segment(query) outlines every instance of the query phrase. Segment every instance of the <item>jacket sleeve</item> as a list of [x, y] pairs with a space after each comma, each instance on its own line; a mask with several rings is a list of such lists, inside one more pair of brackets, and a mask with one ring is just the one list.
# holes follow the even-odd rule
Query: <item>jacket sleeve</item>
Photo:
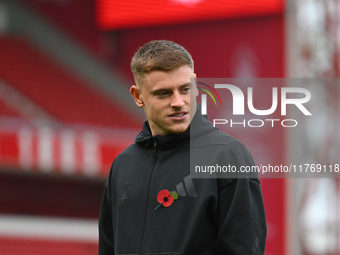
[[217, 246], [218, 254], [238, 255], [243, 254], [260, 255], [264, 254], [267, 231], [265, 213], [261, 189], [259, 180], [256, 178], [251, 179], [245, 175], [241, 175], [219, 191], [218, 220], [218, 235]]
[[102, 200], [99, 217], [99, 250], [98, 255], [114, 255], [114, 244], [113, 233], [112, 214], [111, 203], [108, 196], [109, 192], [109, 179], [106, 184]]

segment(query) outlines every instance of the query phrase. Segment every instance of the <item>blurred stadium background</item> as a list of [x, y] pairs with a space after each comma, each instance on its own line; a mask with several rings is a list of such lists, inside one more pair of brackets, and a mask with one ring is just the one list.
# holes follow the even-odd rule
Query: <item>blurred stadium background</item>
[[[144, 0], [127, 1], [99, 0], [0, 0], [0, 254], [10, 255], [27, 254], [74, 254], [81, 255], [97, 253], [97, 221], [102, 194], [109, 168], [115, 156], [131, 143], [140, 129], [144, 119], [144, 113], [136, 107], [127, 90], [133, 81], [129, 65], [133, 53], [147, 41], [155, 39], [172, 40], [186, 47], [195, 59], [195, 71], [199, 77], [274, 78], [340, 78], [340, 0], [251, 0], [247, 1], [227, 0], [168, 0], [164, 1]], [[266, 255], [340, 255], [340, 187], [338, 179], [324, 179], [262, 179], [262, 184], [268, 223]], [[260, 136], [264, 139], [243, 139], [242, 131], [233, 134], [250, 148], [251, 152], [259, 157], [270, 154], [270, 163], [287, 162], [295, 157], [310, 162], [339, 163], [340, 149], [340, 86], [314, 88], [320, 100], [313, 106], [324, 119], [328, 120], [327, 125], [316, 122], [303, 122], [296, 133], [275, 128]], [[275, 148], [268, 141], [275, 142]]]

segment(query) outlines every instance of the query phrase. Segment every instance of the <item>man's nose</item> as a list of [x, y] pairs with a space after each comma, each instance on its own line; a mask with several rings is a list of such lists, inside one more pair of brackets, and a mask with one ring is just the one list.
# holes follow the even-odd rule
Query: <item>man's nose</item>
[[176, 91], [173, 95], [172, 102], [171, 101], [171, 106], [174, 107], [180, 108], [184, 106], [184, 104], [185, 104], [181, 94], [177, 92]]

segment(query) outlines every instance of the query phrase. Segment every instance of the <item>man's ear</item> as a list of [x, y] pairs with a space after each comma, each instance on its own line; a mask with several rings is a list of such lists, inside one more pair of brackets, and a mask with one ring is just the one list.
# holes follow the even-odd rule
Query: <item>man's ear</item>
[[197, 77], [195, 72], [194, 74], [194, 80], [195, 84], [194, 82], [195, 86], [195, 92], [196, 98], [199, 94], [199, 92], [197, 86]]
[[132, 86], [131, 86], [130, 90], [130, 94], [131, 94], [137, 106], [140, 108], [144, 107], [144, 103], [142, 99], [141, 93], [140, 92], [140, 88], [137, 87], [139, 86], [134, 85]]

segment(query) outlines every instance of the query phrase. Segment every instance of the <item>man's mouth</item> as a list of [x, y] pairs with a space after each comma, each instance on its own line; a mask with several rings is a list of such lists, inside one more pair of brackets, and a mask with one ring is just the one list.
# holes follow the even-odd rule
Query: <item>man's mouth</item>
[[176, 112], [174, 113], [169, 115], [170, 118], [174, 120], [184, 120], [182, 119], [186, 118], [187, 112]]
[[176, 114], [170, 115], [173, 117], [180, 117], [184, 115], [186, 113], [179, 113], [181, 114]]

